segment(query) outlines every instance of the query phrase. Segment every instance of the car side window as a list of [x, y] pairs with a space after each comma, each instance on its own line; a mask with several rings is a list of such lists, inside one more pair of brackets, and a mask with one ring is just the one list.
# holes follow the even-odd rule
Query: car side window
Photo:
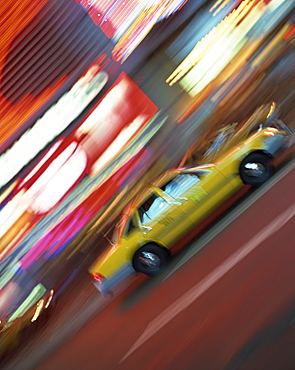
[[152, 194], [138, 209], [140, 220], [142, 224], [142, 225], [146, 225], [152, 221], [158, 216], [166, 209], [169, 207], [169, 203], [167, 203], [164, 199], [159, 196]]
[[180, 174], [170, 181], [164, 186], [163, 185], [162, 190], [167, 194], [170, 196], [175, 199], [182, 196], [183, 194], [198, 182], [200, 181], [199, 177], [195, 174]]
[[[168, 195], [169, 198], [176, 199], [181, 196], [189, 189], [199, 181], [198, 175], [192, 174], [180, 174], [175, 177], [163, 186], [161, 189], [163, 191], [163, 195]], [[146, 202], [141, 205], [138, 209], [142, 225], [145, 225], [151, 222], [162, 213], [172, 204], [165, 200], [164, 197], [153, 194]]]
[[126, 226], [125, 232], [124, 233], [126, 236], [136, 227], [134, 223], [133, 218], [131, 217]]
[[124, 232], [123, 230], [122, 236], [125, 237], [129, 235], [133, 230], [139, 227], [140, 221], [140, 214], [138, 210], [135, 210], [131, 216], [129, 218], [125, 225]]

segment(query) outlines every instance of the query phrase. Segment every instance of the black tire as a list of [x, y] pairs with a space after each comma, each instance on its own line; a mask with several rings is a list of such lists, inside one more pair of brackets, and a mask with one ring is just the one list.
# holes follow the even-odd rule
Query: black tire
[[167, 264], [169, 260], [169, 253], [167, 249], [159, 246], [155, 244], [147, 244], [142, 247], [138, 249], [134, 255], [133, 260], [133, 266], [136, 271], [145, 274], [149, 276], [153, 276], [159, 273], [164, 269]]
[[243, 182], [254, 187], [258, 187], [264, 183], [272, 176], [274, 172], [274, 168], [271, 162], [271, 158], [264, 154], [260, 153], [252, 153], [245, 158], [242, 162], [239, 170], [240, 176]]

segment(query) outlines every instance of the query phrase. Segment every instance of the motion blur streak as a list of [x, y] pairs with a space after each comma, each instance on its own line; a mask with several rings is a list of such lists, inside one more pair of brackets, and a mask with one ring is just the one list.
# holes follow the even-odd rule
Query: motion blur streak
[[20, 216], [24, 211], [28, 209], [29, 205], [29, 202], [26, 203], [23, 197], [23, 196], [25, 192], [26, 191], [22, 190], [10, 201], [7, 204], [1, 211], [0, 216], [0, 234], [1, 240], [0, 247], [2, 243], [2, 238], [5, 233]]
[[214, 16], [226, 6], [231, 0], [227, 0], [221, 1], [223, 0], [218, 0], [210, 9], [209, 11], [211, 12], [216, 8], [218, 8], [214, 11], [213, 16]]
[[[243, 0], [240, 5], [229, 14], [201, 40], [168, 78], [166, 82], [171, 86], [179, 81], [182, 87], [194, 97], [221, 73], [221, 72], [246, 45], [251, 41], [250, 47], [250, 51], [245, 50], [242, 59], [244, 63], [258, 45], [261, 40], [262, 29], [266, 29], [268, 33], [276, 24], [279, 16], [289, 8], [290, 4], [283, 0], [277, 0], [267, 4], [262, 1]], [[269, 17], [272, 15], [267, 28], [259, 23], [261, 17]], [[231, 65], [231, 74], [233, 74], [241, 62], [240, 63]], [[282, 8], [279, 12], [278, 9], [282, 4]]]
[[288, 209], [277, 217], [269, 224], [262, 229], [261, 232], [253, 237], [202, 280], [194, 286], [186, 293], [178, 299], [151, 322], [143, 333], [122, 359], [121, 363], [132, 353], [170, 321], [174, 319], [178, 314], [184, 310], [209, 289], [228, 272], [237, 264], [262, 243], [272, 235], [274, 234], [295, 216], [295, 202]]
[[49, 109], [83, 74], [99, 56], [107, 43], [105, 35], [98, 34], [81, 7], [73, 1], [45, 0], [34, 2], [27, 0], [8, 0], [0, 2], [2, 11], [0, 28], [1, 34], [0, 69], [1, 91], [0, 100], [1, 112], [0, 135], [1, 153], [6, 150]]
[[86, 9], [95, 24], [110, 38], [117, 44], [114, 48], [112, 53], [114, 60], [123, 63], [143, 40], [152, 29], [156, 23], [169, 16], [181, 8], [188, 0], [131, 0], [127, 1], [121, 0], [114, 0], [106, 2], [105, 0], [92, 1], [76, 0]]
[[[37, 179], [30, 185], [30, 180], [40, 165], [29, 174], [19, 186], [16, 190], [16, 195], [9, 201], [0, 214], [0, 222], [1, 226], [0, 231], [1, 238], [0, 245], [0, 259], [18, 242], [34, 227], [36, 222], [42, 217], [54, 209], [84, 175], [88, 160], [85, 152], [81, 146], [76, 142], [72, 142], [60, 155], [56, 157]], [[57, 151], [54, 147], [51, 153]]]
[[44, 294], [46, 290], [44, 286], [41, 284], [37, 284], [30, 293], [9, 319], [9, 321], [13, 321], [14, 320], [18, 317], [21, 316], [32, 303], [38, 299], [38, 297], [42, 296], [42, 294]]
[[36, 214], [49, 212], [69, 190], [72, 186], [83, 173], [87, 165], [87, 157], [85, 152], [77, 143], [73, 142], [67, 148], [60, 156], [53, 161], [51, 165], [37, 180], [28, 190], [25, 195], [30, 201], [30, 210]]
[[8, 51], [14, 38], [15, 38], [19, 31], [23, 29], [36, 15], [42, 8], [46, 1], [47, 0], [41, 0], [37, 2], [33, 2], [30, 0], [16, 0], [12, 2], [8, 1], [2, 1], [0, 7], [1, 18], [0, 29], [1, 36], [0, 45], [0, 75], [2, 75], [1, 82], [2, 87], [0, 94], [1, 115], [0, 136], [0, 146], [4, 143], [6, 139], [10, 137], [31, 115], [49, 99], [60, 86], [63, 83], [64, 79], [62, 78], [51, 87], [45, 90], [38, 98], [34, 98], [28, 94], [15, 105], [10, 102], [8, 97], [3, 93], [3, 70]]
[[163, 1], [161, 0], [156, 2], [151, 6], [143, 9], [140, 15], [126, 31], [119, 40], [117, 44], [114, 48], [112, 54], [115, 61], [119, 61], [124, 62], [128, 57], [142, 41], [147, 35], [158, 21], [163, 18], [163, 14], [167, 13], [167, 9], [175, 0], [167, 0]]
[[[105, 71], [100, 72], [100, 66], [94, 63], [89, 69], [72, 87], [72, 88], [61, 97], [56, 104], [51, 107], [35, 124], [31, 129], [25, 132], [18, 141], [0, 157], [1, 178], [0, 187], [4, 186], [11, 179], [31, 160], [52, 140], [57, 136], [78, 117], [103, 88], [109, 78]], [[33, 141], [34, 145], [30, 145]]]
[[128, 76], [123, 71], [110, 89], [99, 102], [77, 130], [75, 134], [77, 138], [82, 137], [81, 144], [86, 151], [91, 164], [91, 171], [90, 175], [93, 176], [119, 154], [134, 137], [138, 133], [144, 128], [156, 113], [158, 108]]

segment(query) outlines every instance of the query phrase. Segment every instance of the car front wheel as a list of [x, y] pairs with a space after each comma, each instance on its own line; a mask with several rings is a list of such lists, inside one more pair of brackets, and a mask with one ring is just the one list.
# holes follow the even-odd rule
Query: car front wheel
[[240, 166], [240, 170], [239, 170], [242, 181], [246, 184], [256, 187], [260, 186], [264, 183], [273, 175], [274, 169], [273, 165], [271, 163], [271, 159], [267, 156], [261, 153], [252, 153], [245, 158], [242, 162]]
[[133, 266], [136, 271], [147, 275], [152, 276], [157, 274], [164, 269], [167, 264], [169, 260], [169, 252], [164, 248], [154, 244], [148, 244], [138, 249], [133, 258]]

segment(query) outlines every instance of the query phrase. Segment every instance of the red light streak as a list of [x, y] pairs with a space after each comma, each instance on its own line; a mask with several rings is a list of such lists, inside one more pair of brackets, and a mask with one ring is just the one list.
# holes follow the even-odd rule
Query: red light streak
[[[30, 0], [17, 0], [13, 1], [2, 1], [0, 7], [1, 20], [0, 27], [0, 32], [2, 36], [0, 42], [0, 78], [2, 81], [2, 73], [7, 54], [14, 38], [36, 15], [42, 8], [45, 3], [46, 5], [46, 0], [41, 0], [37, 2], [33, 2]], [[0, 145], [4, 144], [23, 124], [30, 117], [56, 92], [63, 83], [67, 77], [63, 76], [60, 80], [37, 97], [32, 97], [30, 93], [25, 97], [16, 105], [11, 104], [1, 92], [0, 93], [1, 119], [0, 128]]]
[[91, 220], [112, 198], [129, 177], [137, 171], [145, 163], [148, 158], [150, 153], [147, 149], [143, 147], [106, 181], [102, 184], [80, 204], [59, 222], [39, 240], [21, 260], [20, 263], [23, 269], [27, 268], [46, 252], [49, 258], [61, 249], [87, 225]]

